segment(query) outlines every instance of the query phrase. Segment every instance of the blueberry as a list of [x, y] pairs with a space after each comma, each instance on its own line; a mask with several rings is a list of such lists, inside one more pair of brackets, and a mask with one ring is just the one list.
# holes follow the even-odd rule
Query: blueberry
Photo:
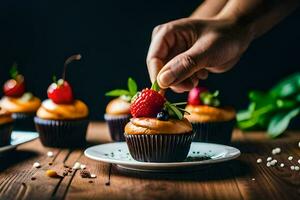
[[163, 121], [167, 121], [169, 119], [169, 115], [167, 111], [164, 110], [162, 111], [157, 114], [157, 119]]

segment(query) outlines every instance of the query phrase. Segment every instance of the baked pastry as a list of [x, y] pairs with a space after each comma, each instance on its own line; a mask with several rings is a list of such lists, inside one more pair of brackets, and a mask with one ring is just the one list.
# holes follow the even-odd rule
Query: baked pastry
[[[47, 92], [49, 99], [43, 101], [41, 106], [38, 110], [35, 118], [34, 119], [37, 131], [39, 132], [40, 138], [43, 145], [53, 147], [78, 147], [83, 146], [86, 142], [86, 134], [89, 122], [88, 119], [88, 115], [89, 111], [87, 105], [83, 102], [79, 100], [74, 99], [72, 89], [69, 83], [65, 79], [64, 75], [63, 78], [57, 81], [54, 81], [49, 87]], [[74, 55], [67, 59], [65, 63], [65, 69], [67, 64], [74, 60], [78, 60], [82, 57], [79, 55]]]
[[131, 113], [133, 117], [125, 128], [125, 137], [131, 155], [135, 160], [145, 162], [174, 162], [183, 161], [187, 157], [194, 134], [192, 128], [192, 126], [188, 120], [184, 118], [181, 110], [176, 107], [176, 104], [172, 104], [165, 99], [158, 91], [157, 86], [150, 89], [145, 89], [136, 96], [131, 106]]
[[124, 134], [124, 129], [125, 125], [129, 122], [129, 120], [131, 117], [130, 111], [131, 99], [136, 95], [137, 91], [137, 85], [135, 81], [131, 78], [129, 78], [128, 81], [128, 90], [119, 89], [113, 90], [109, 92], [107, 92], [105, 96], [116, 97], [108, 103], [106, 108], [106, 112], [104, 116], [105, 121], [107, 122], [110, 134], [113, 141], [125, 141]]
[[232, 133], [235, 123], [236, 111], [231, 107], [221, 106], [218, 98], [219, 92], [211, 93], [205, 88], [197, 87], [190, 91], [188, 100], [188, 104], [186, 107], [186, 111], [190, 114], [184, 115], [192, 124], [195, 132], [195, 136], [194, 141], [206, 142], [226, 144], [230, 144]]
[[3, 87], [3, 91], [5, 95], [0, 101], [0, 106], [4, 109], [12, 113], [12, 116], [15, 121], [14, 124], [14, 129], [19, 130], [31, 130], [31, 131], [35, 130], [33, 119], [41, 103], [40, 98], [36, 97], [31, 93], [26, 91], [25, 83], [23, 75], [19, 74], [15, 64], [10, 71], [11, 75], [11, 79], [5, 82]]
[[0, 107], [0, 147], [3, 146], [8, 145], [10, 142], [11, 135], [13, 127], [13, 119], [10, 112], [7, 111]]

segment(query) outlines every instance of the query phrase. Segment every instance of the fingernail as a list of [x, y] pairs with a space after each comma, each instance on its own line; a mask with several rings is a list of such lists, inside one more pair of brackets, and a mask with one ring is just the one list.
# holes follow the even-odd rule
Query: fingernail
[[174, 78], [172, 74], [169, 70], [168, 70], [164, 72], [158, 76], [158, 81], [159, 85], [164, 87], [168, 87], [174, 82]]

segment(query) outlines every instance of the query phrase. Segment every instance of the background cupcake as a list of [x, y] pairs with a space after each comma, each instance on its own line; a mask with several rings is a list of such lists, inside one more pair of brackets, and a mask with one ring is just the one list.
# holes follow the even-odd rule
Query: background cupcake
[[13, 119], [10, 112], [7, 111], [0, 107], [0, 146], [4, 146], [9, 144], [10, 143], [12, 128], [13, 130]]
[[19, 73], [15, 64], [10, 71], [11, 76], [10, 80], [6, 81], [3, 87], [3, 91], [5, 95], [0, 102], [0, 106], [6, 110], [12, 113], [12, 116], [15, 121], [14, 129], [19, 130], [28, 130], [32, 131], [35, 130], [33, 119], [41, 103], [40, 99], [36, 97], [31, 93], [26, 91], [24, 79], [23, 75], [19, 74]]
[[131, 100], [136, 94], [138, 89], [137, 86], [136, 82], [131, 78], [129, 78], [128, 81], [127, 86], [128, 84], [128, 90], [119, 89], [113, 90], [107, 93], [106, 92], [106, 96], [114, 97], [118, 97], [109, 102], [106, 108], [106, 112], [104, 116], [105, 119], [108, 125], [110, 134], [113, 141], [123, 141], [125, 140], [124, 135], [124, 128], [127, 123], [128, 123], [131, 116], [130, 111]]
[[233, 129], [235, 124], [235, 119], [236, 113], [234, 109], [230, 107], [221, 106], [220, 100], [218, 98], [219, 92], [210, 93], [206, 88], [197, 87], [190, 91], [188, 99], [188, 105], [186, 106], [186, 110], [189, 114], [186, 115], [186, 117], [192, 124], [195, 132], [195, 136], [194, 141], [206, 142], [226, 144], [230, 143]]
[[[86, 104], [79, 100], [75, 100], [73, 97], [73, 92], [71, 87], [67, 81], [66, 82], [65, 77], [63, 74], [63, 79], [56, 81], [50, 85], [47, 92], [49, 99], [43, 101], [41, 107], [37, 110], [37, 115], [34, 119], [36, 126], [36, 128], [39, 133], [42, 144], [46, 146], [57, 147], [78, 147], [84, 145], [86, 142], [86, 134], [88, 126], [88, 108]], [[74, 55], [67, 59], [65, 63], [65, 68], [71, 61], [78, 60], [82, 57], [79, 55]]]
[[145, 162], [173, 162], [182, 161], [187, 157], [194, 134], [192, 130], [192, 126], [188, 120], [183, 117], [182, 111], [177, 108], [176, 104], [172, 104], [166, 100], [162, 95], [157, 92], [158, 91], [157, 86], [150, 89], [145, 89], [140, 93], [137, 96], [133, 102], [131, 108], [131, 113], [133, 117], [125, 128], [125, 137], [131, 155], [135, 160]]

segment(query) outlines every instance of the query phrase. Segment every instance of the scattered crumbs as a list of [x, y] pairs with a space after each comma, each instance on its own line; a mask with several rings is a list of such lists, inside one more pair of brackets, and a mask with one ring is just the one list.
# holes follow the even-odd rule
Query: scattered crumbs
[[71, 168], [69, 166], [65, 165], [64, 164], [64, 168]]
[[299, 166], [295, 166], [295, 170], [298, 171], [299, 171], [300, 167], [299, 169]]
[[80, 172], [80, 176], [83, 178], [91, 178], [91, 175], [89, 171], [85, 170], [81, 170]]
[[86, 169], [86, 165], [82, 164], [81, 163], [80, 167], [82, 170]]
[[103, 154], [106, 156], [108, 156], [108, 154]]
[[271, 165], [270, 161], [269, 163], [268, 161], [266, 164], [267, 167], [270, 167]]
[[53, 178], [58, 177], [58, 175], [56, 171], [52, 170], [48, 170], [47, 169], [46, 174], [48, 177], [52, 177]]
[[272, 166], [276, 165], [277, 161], [278, 160], [273, 159], [275, 160], [270, 161], [270, 163]]
[[48, 165], [51, 166], [54, 164], [51, 162], [49, 162]]
[[67, 176], [68, 174], [68, 170], [64, 170], [63, 175], [63, 176]]
[[271, 161], [272, 159], [272, 157], [268, 157], [267, 160], [267, 161]]
[[39, 162], [35, 162], [33, 165], [33, 167], [38, 168], [42, 167], [41, 166]]
[[283, 162], [282, 164], [281, 162], [280, 167], [284, 167], [285, 166]]
[[96, 174], [91, 174], [90, 177], [92, 178], [96, 178], [97, 177]]
[[300, 163], [300, 158], [298, 161], [299, 165]]
[[197, 154], [200, 154], [199, 150], [198, 152], [197, 150]]
[[122, 152], [122, 150], [120, 149], [117, 150], [120, 152]]
[[53, 157], [54, 155], [55, 154], [51, 151], [48, 151], [47, 154], [48, 157]]
[[79, 162], [75, 162], [74, 166], [73, 164], [73, 169], [75, 170], [80, 169], [81, 165]]
[[195, 151], [191, 152], [194, 154], [195, 154]]
[[255, 178], [252, 178], [252, 181], [255, 181]]
[[36, 180], [36, 177], [31, 177], [32, 182], [33, 181]]
[[293, 156], [290, 156], [289, 155], [288, 160], [292, 161], [290, 160], [293, 160]]
[[272, 154], [275, 155], [281, 153], [281, 148], [277, 147], [278, 148], [274, 148], [272, 151]]
[[290, 168], [291, 170], [295, 170], [295, 166], [291, 166]]
[[298, 147], [300, 148], [300, 140], [298, 143]]
[[211, 158], [207, 156], [200, 156], [194, 157], [188, 156], [185, 160], [186, 162], [201, 161], [206, 160], [210, 160]]
[[260, 158], [258, 158], [257, 161], [257, 163], [262, 163], [262, 159]]

